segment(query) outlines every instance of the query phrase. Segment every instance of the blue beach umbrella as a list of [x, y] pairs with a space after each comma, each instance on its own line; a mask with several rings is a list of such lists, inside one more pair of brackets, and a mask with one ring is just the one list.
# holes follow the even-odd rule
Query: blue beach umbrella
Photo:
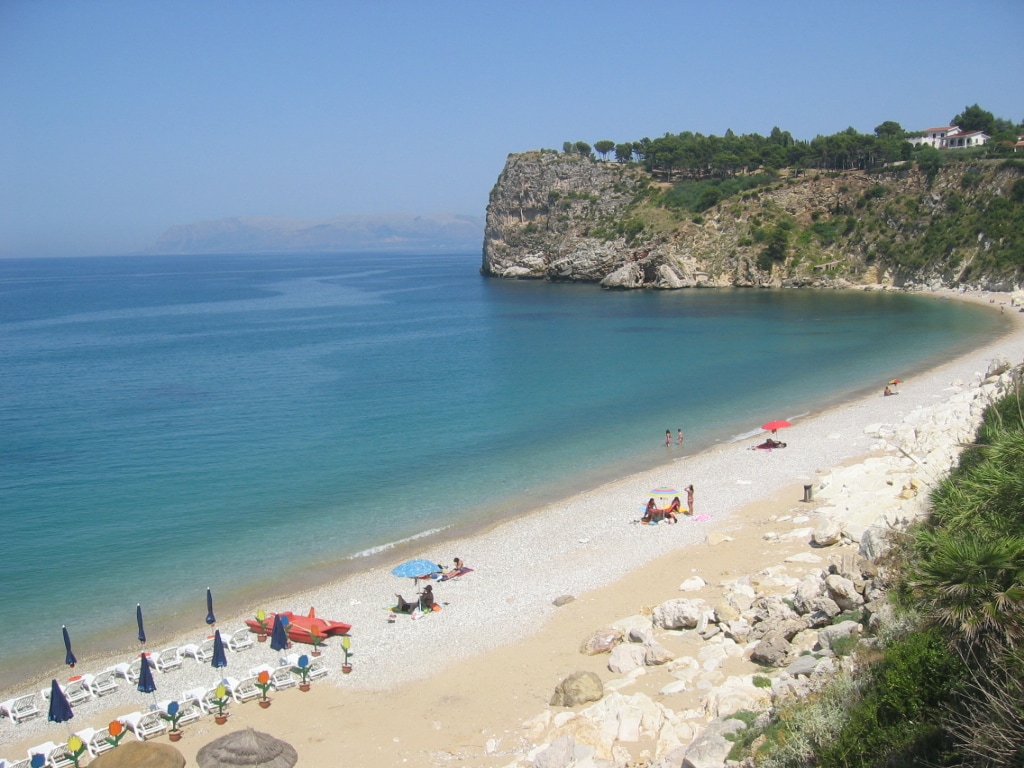
[[208, 613], [206, 617], [206, 623], [209, 625], [213, 625], [216, 621], [213, 609], [213, 601], [211, 589], [208, 586], [206, 593], [206, 600]]
[[433, 562], [425, 559], [415, 559], [405, 562], [391, 570], [393, 575], [404, 578], [418, 578], [442, 571], [440, 566]]
[[274, 620], [271, 636], [270, 645], [273, 650], [278, 651], [284, 651], [288, 646], [288, 639], [286, 629], [286, 619], [280, 614], [276, 614]]
[[146, 642], [146, 637], [144, 629], [142, 612], [141, 608], [141, 604], [137, 604], [136, 616], [138, 628], [138, 638], [139, 642], [144, 643]]
[[156, 686], [147, 656], [144, 654], [140, 654], [141, 662], [137, 688], [140, 692], [147, 693], [152, 693], [156, 691]]
[[77, 660], [72, 650], [69, 633], [65, 625], [62, 625], [62, 630], [63, 638], [66, 650], [66, 658], [65, 662], [69, 667], [74, 668], [77, 662]]
[[64, 693], [55, 679], [53, 679], [51, 684], [50, 701], [48, 720], [57, 723], [63, 723], [68, 721], [74, 717], [73, 712]]
[[228, 665], [225, 648], [219, 629], [215, 632], [213, 648], [212, 666], [216, 668], [226, 667]]

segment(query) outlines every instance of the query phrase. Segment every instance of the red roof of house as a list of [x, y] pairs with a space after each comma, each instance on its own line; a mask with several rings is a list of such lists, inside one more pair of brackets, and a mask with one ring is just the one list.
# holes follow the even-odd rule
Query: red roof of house
[[943, 126], [939, 127], [935, 127], [926, 129], [922, 133], [927, 133], [940, 132], [954, 130], [954, 129], [958, 130], [957, 126]]

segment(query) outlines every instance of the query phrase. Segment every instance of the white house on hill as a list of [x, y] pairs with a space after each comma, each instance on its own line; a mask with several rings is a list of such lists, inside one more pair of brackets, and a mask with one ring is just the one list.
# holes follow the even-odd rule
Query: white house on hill
[[913, 145], [928, 144], [937, 149], [954, 149], [981, 146], [987, 143], [991, 137], [981, 131], [962, 132], [959, 127], [954, 125], [930, 128], [923, 131], [921, 136], [908, 139]]

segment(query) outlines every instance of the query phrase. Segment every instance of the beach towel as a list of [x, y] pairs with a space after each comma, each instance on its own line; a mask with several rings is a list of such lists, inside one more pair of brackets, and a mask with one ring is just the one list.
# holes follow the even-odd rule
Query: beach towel
[[711, 515], [707, 514], [702, 514], [692, 518], [691, 519], [696, 522], [703, 522], [711, 519]]
[[445, 581], [454, 579], [460, 577], [473, 571], [474, 569], [466, 567], [463, 567], [451, 574], [446, 574], [442, 576], [437, 580], [441, 581]]

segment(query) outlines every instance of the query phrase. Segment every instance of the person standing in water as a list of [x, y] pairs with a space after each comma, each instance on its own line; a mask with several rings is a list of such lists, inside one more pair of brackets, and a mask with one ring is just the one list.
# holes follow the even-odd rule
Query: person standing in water
[[667, 446], [671, 446], [672, 440], [671, 429], [666, 429], [665, 444]]
[[680, 429], [678, 429], [677, 440], [677, 445], [683, 445], [684, 440], [683, 435], [683, 431], [680, 427]]

